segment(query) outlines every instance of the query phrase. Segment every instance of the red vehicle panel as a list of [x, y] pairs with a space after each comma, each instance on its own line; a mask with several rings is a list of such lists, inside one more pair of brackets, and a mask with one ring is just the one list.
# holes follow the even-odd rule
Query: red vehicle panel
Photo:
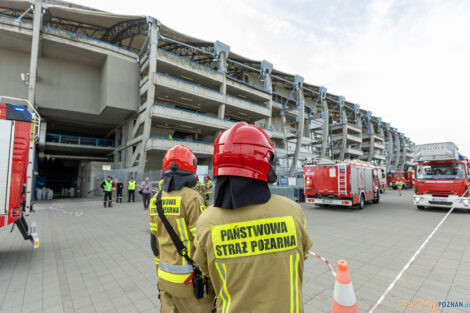
[[[40, 119], [39, 115], [33, 106], [28, 100], [4, 97], [0, 96], [0, 228], [14, 223], [23, 236], [24, 240], [31, 240], [35, 248], [39, 246], [39, 238], [37, 232], [37, 226], [33, 222], [30, 227], [24, 218], [32, 212], [31, 204], [33, 168], [34, 164], [29, 160], [34, 158], [34, 143], [38, 138], [38, 132], [40, 124]], [[4, 99], [9, 99], [21, 103], [20, 105], [1, 102]]]
[[347, 160], [343, 162], [338, 162], [327, 160], [315, 160], [304, 163], [304, 168], [305, 192], [306, 202], [321, 205], [336, 205], [347, 206], [358, 205], [362, 208], [366, 201], [371, 201], [378, 202], [379, 198], [379, 180], [377, 168], [371, 164], [363, 161]]
[[29, 139], [31, 128], [31, 123], [15, 121], [15, 129], [12, 159], [12, 166], [11, 170], [9, 212], [7, 225], [16, 221], [20, 217], [19, 210], [21, 210], [21, 205], [24, 200], [22, 197], [23, 189], [26, 179], [26, 170], [28, 159]]
[[442, 143], [436, 143], [417, 146], [418, 150], [418, 163], [416, 164], [415, 193], [413, 203], [420, 209], [427, 207], [441, 207], [465, 209], [470, 212], [470, 160], [464, 157], [458, 153], [458, 148], [453, 142], [446, 142]]

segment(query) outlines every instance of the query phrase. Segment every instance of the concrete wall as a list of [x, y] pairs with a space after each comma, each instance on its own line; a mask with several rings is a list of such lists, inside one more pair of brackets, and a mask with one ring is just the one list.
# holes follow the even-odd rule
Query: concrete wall
[[[38, 61], [38, 74], [36, 102], [40, 108], [100, 115], [104, 109], [118, 109], [132, 111], [137, 110], [138, 102], [138, 80], [139, 82], [137, 63], [114, 56], [107, 55], [104, 62], [95, 62], [99, 64], [88, 64], [72, 60], [53, 57], [41, 57]], [[10, 49], [0, 48], [0, 95], [5, 95], [23, 98], [27, 98], [27, 85], [21, 81], [20, 74], [29, 72], [29, 66], [30, 58], [29, 53]]]
[[79, 173], [80, 189], [80, 197], [90, 197], [102, 195], [100, 185], [103, 179], [104, 172], [102, 168], [104, 164], [105, 165], [112, 165], [112, 163], [106, 162], [89, 162], [83, 161], [80, 165]]
[[106, 106], [111, 107], [128, 110], [137, 110], [138, 106], [138, 95], [139, 91], [138, 87], [139, 75], [139, 71], [137, 65], [137, 61], [133, 63], [114, 56], [108, 55], [102, 69], [101, 76], [101, 90], [100, 113], [103, 111]]
[[38, 64], [38, 77], [36, 102], [40, 108], [45, 108], [92, 114], [98, 114], [99, 110], [101, 81], [101, 68], [99, 67], [58, 59], [46, 58], [40, 58]]
[[22, 52], [0, 48], [0, 95], [22, 98], [27, 98], [27, 85], [21, 81], [20, 74], [29, 72], [29, 54]]

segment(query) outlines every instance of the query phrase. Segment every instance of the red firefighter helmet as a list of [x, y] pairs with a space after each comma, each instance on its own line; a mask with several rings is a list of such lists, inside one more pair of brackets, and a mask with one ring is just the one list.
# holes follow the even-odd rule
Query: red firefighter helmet
[[179, 144], [167, 150], [163, 160], [162, 170], [164, 172], [171, 168], [175, 163], [177, 168], [178, 169], [194, 173], [196, 173], [197, 160], [192, 151], [188, 148], [180, 144]]
[[229, 129], [223, 132], [217, 139], [214, 145], [213, 166], [213, 177], [224, 175], [246, 177], [261, 180], [267, 182], [271, 180], [268, 176], [269, 171], [274, 163], [275, 149], [268, 135], [260, 128], [254, 125], [247, 124], [246, 122], [239, 122]]
[[199, 180], [198, 175], [195, 175], [196, 180]]
[[205, 176], [205, 180], [206, 179], [210, 180], [210, 176], [207, 174], [205, 174], [204, 178]]

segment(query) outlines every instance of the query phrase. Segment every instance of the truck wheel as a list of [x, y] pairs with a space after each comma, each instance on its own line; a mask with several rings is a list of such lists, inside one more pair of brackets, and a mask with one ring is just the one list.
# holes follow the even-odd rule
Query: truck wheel
[[376, 193], [375, 191], [373, 203], [377, 204], [378, 202], [379, 204], [380, 196], [378, 190]]
[[418, 205], [417, 208], [421, 210], [424, 210], [425, 208], [425, 206], [422, 206]]
[[362, 210], [364, 208], [365, 202], [365, 198], [363, 194], [361, 194], [359, 203], [357, 204], [356, 208], [360, 210]]

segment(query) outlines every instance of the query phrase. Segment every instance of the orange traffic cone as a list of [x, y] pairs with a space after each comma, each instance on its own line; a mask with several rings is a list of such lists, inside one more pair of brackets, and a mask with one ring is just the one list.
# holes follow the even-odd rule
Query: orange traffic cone
[[347, 265], [346, 261], [342, 260], [338, 262], [334, 294], [331, 313], [359, 313], [357, 302], [354, 291]]

